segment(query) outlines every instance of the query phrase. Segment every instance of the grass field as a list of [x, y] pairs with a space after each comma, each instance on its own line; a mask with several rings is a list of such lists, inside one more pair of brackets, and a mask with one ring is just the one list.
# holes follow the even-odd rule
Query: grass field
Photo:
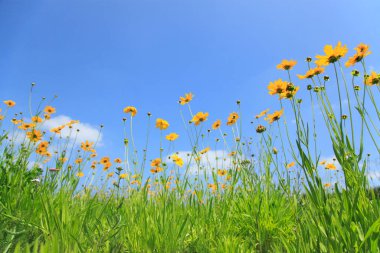
[[[0, 246], [1, 252], [380, 252], [380, 196], [370, 184], [368, 167], [370, 154], [379, 156], [380, 115], [378, 106], [380, 86], [380, 74], [366, 69], [365, 59], [370, 53], [368, 45], [360, 44], [349, 54], [346, 46], [339, 43], [335, 46], [324, 46], [324, 54], [306, 58], [308, 72], [300, 74], [292, 73], [295, 60], [284, 60], [276, 67], [288, 76], [287, 80], [277, 79], [263, 86], [278, 103], [277, 107], [253, 114], [250, 132], [246, 135], [242, 132], [240, 107], [244, 102], [236, 101], [236, 111], [228, 114], [225, 120], [210, 121], [212, 112], [192, 112], [191, 104], [197, 102], [189, 92], [178, 100], [186, 113], [181, 114], [185, 132], [179, 138], [187, 138], [192, 148], [186, 155], [171, 149], [169, 153], [162, 147], [177, 140], [178, 134], [170, 131], [170, 122], [150, 115], [146, 116], [152, 124], [151, 131], [161, 132], [160, 147], [156, 147], [157, 157], [147, 157], [148, 141], [145, 147], [136, 147], [132, 129], [134, 117], [144, 117], [134, 106], [125, 106], [124, 133], [120, 138], [124, 143], [124, 157], [97, 156], [96, 142], [86, 141], [79, 143], [66, 136], [76, 136], [76, 120], [45, 131], [44, 126], [54, 115], [56, 108], [44, 100], [29, 112], [17, 113], [15, 100], [5, 100], [0, 118]], [[326, 149], [326, 142], [333, 152], [333, 159], [321, 159], [321, 152]], [[212, 133], [219, 136], [210, 145], [207, 136]], [[217, 154], [212, 146], [217, 143], [225, 152]]]

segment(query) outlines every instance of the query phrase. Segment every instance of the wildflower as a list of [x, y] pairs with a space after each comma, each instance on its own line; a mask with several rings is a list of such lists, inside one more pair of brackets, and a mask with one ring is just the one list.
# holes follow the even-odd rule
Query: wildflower
[[79, 177], [80, 177], [80, 178], [84, 176], [84, 173], [83, 172], [79, 172], [75, 175]]
[[180, 97], [179, 103], [182, 105], [184, 105], [188, 103], [192, 100], [193, 96], [193, 94], [191, 93], [186, 93], [184, 97]]
[[127, 178], [127, 174], [125, 173], [121, 174], [119, 176], [120, 179], [124, 179]]
[[214, 130], [218, 129], [221, 125], [221, 119], [220, 121], [219, 119], [215, 121], [212, 125], [212, 129]]
[[166, 134], [166, 139], [170, 141], [172, 141], [176, 140], [179, 136], [179, 135], [175, 133], [171, 133], [167, 135]]
[[279, 120], [283, 113], [284, 109], [279, 110], [281, 111], [276, 111], [272, 114], [268, 114], [266, 118], [264, 119], [268, 121], [269, 121], [270, 125], [271, 124], [275, 121]]
[[110, 162], [106, 162], [108, 163], [103, 164], [103, 171], [107, 171], [111, 166], [112, 168], [112, 163]]
[[21, 121], [23, 120], [18, 120], [15, 118], [14, 118], [10, 121], [14, 124], [17, 125], [23, 122]]
[[114, 162], [119, 164], [123, 162], [122, 161], [120, 158], [116, 158], [115, 157]]
[[334, 49], [332, 46], [333, 45], [327, 45], [324, 47], [324, 51], [325, 55], [317, 55], [316, 58], [319, 59], [315, 61], [316, 64], [320, 66], [326, 66], [330, 64], [330, 63], [334, 63], [337, 61], [346, 54], [348, 50], [346, 46], [347, 45], [342, 46], [340, 41]]
[[156, 167], [160, 166], [162, 161], [161, 160], [160, 158], [157, 158], [151, 161], [151, 167]]
[[237, 152], [235, 151], [233, 151], [229, 153], [228, 156], [231, 156], [229, 157], [234, 156], [235, 156]]
[[308, 70], [305, 75], [301, 75], [297, 74], [298, 78], [301, 79], [311, 78], [316, 75], [318, 75], [324, 72], [324, 68], [318, 66], [314, 68]]
[[81, 164], [83, 161], [83, 159], [81, 158], [77, 158], [75, 161], [76, 164]]
[[286, 90], [282, 93], [280, 95], [280, 99], [283, 98], [285, 98], [290, 99], [294, 97], [294, 96], [297, 92], [299, 90], [299, 86], [295, 86], [291, 83], [287, 83]]
[[43, 135], [40, 130], [33, 129], [32, 131], [26, 133], [27, 136], [29, 140], [33, 142], [37, 142], [40, 141]]
[[56, 111], [57, 110], [53, 107], [51, 106], [47, 106], [44, 108], [44, 112], [50, 115], [51, 114], [55, 113]]
[[295, 164], [294, 160], [293, 162], [292, 162], [288, 164], [287, 164], [286, 168], [288, 169], [294, 166]]
[[79, 122], [79, 120], [70, 120], [69, 122], [64, 125], [71, 127], [69, 126], [71, 126], [75, 124], [78, 124]]
[[330, 187], [332, 185], [329, 183], [325, 183], [324, 186], [326, 188]]
[[287, 83], [286, 81], [282, 81], [282, 79], [278, 79], [273, 82], [270, 82], [270, 83], [267, 88], [268, 88], [270, 96], [271, 95], [280, 94], [284, 92], [286, 89]]
[[163, 169], [162, 167], [156, 167], [154, 168], [153, 168], [149, 171], [154, 174], [157, 173], [158, 173], [164, 170]]
[[234, 112], [231, 112], [229, 116], [226, 124], [230, 126], [231, 125], [235, 124], [239, 118], [239, 117], [238, 113]]
[[181, 167], [184, 165], [184, 162], [182, 158], [175, 154], [173, 156], [172, 154], [172, 158], [171, 156], [173, 162], [178, 166]]
[[23, 130], [27, 130], [27, 129], [35, 127], [35, 124], [33, 123], [25, 123], [21, 124], [18, 128]]
[[92, 142], [90, 142], [86, 140], [86, 141], [81, 143], [81, 149], [85, 151], [91, 151], [92, 147], [94, 143]]
[[256, 114], [256, 119], [258, 119], [262, 117], [268, 113], [269, 109], [265, 109], [267, 110], [264, 110], [257, 115]]
[[360, 90], [360, 86], [356, 85], [355, 84], [354, 89], [355, 91], [359, 91]]
[[276, 147], [272, 147], [274, 148], [272, 150], [273, 154], [277, 155], [278, 153], [278, 151]]
[[256, 132], [259, 133], [263, 133], [265, 130], [266, 132], [266, 130], [265, 126], [261, 125], [258, 125], [256, 129]]
[[209, 113], [205, 112], [207, 113], [202, 112], [198, 112], [198, 113], [194, 115], [191, 121], [192, 123], [193, 121], [196, 126], [197, 126], [202, 122], [206, 121], [208, 116], [209, 116]]
[[123, 109], [124, 113], [130, 113], [133, 118], [137, 113], [137, 109], [135, 107], [131, 106], [128, 106]]
[[325, 169], [334, 170], [336, 170], [336, 166], [334, 164], [330, 163], [329, 163], [325, 165]]
[[345, 114], [344, 114], [340, 117], [344, 120], [347, 119], [348, 116]]
[[375, 85], [380, 83], [380, 74], [379, 74], [374, 71], [372, 71], [370, 75], [365, 77], [364, 82], [365, 85], [370, 86]]
[[0, 115], [0, 120], [3, 120], [5, 117], [2, 115]]
[[204, 154], [208, 152], [210, 149], [210, 147], [206, 147], [206, 148], [200, 151], [200, 154]]
[[356, 77], [359, 76], [360, 72], [359, 71], [355, 69], [356, 70], [352, 70], [351, 73], [351, 75]]
[[103, 165], [105, 165], [109, 163], [110, 162], [110, 158], [108, 157], [104, 157], [102, 158], [101, 158], [99, 163]]
[[349, 58], [349, 59], [345, 64], [346, 67], [349, 67], [354, 65], [358, 62], [359, 62], [365, 57], [367, 56], [372, 52], [368, 51], [369, 47], [368, 45], [361, 43], [354, 49], [357, 51], [352, 57]]
[[218, 169], [217, 174], [220, 176], [225, 176], [227, 174], [227, 170], [223, 169]]
[[168, 128], [169, 127], [169, 123], [166, 120], [159, 118], [156, 121], [156, 128], [159, 128], [160, 130], [164, 130]]
[[33, 116], [32, 118], [32, 122], [39, 123], [41, 123], [43, 121], [41, 117], [37, 116]]
[[16, 105], [16, 103], [12, 100], [6, 100], [2, 102], [9, 107], [12, 107]]
[[212, 183], [208, 184], [208, 188], [210, 188], [214, 193], [217, 189], [217, 185], [215, 184], [210, 184]]
[[325, 165], [327, 161], [326, 160], [324, 160], [318, 163], [321, 165]]
[[114, 172], [111, 172], [107, 174], [107, 178], [111, 178], [114, 174]]
[[277, 69], [288, 70], [290, 70], [295, 66], [297, 62], [294, 60], [282, 60], [282, 62], [281, 63], [277, 65]]

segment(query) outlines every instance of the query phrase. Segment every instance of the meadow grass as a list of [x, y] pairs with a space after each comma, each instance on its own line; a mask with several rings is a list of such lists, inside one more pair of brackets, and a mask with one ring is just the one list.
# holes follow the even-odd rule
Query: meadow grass
[[[369, 183], [368, 174], [369, 152], [379, 154], [379, 125], [380, 115], [378, 107], [380, 75], [373, 71], [368, 74], [364, 60], [370, 53], [367, 45], [361, 44], [355, 48], [356, 53], [342, 64], [348, 48], [340, 43], [334, 47], [327, 44], [324, 49], [325, 54], [316, 56], [315, 66], [310, 57], [306, 58], [307, 72], [296, 79], [291, 71], [296, 64], [295, 60], [284, 60], [276, 67], [287, 74], [287, 80], [277, 79], [268, 85], [269, 94], [279, 101], [278, 110], [263, 110], [251, 123], [257, 135], [243, 136], [240, 108], [241, 103], [237, 100], [237, 111], [231, 113], [226, 121], [217, 120], [209, 125], [207, 112], [192, 113], [193, 94], [187, 93], [179, 101], [188, 114], [181, 113], [186, 134], [180, 137], [188, 138], [191, 150], [185, 154], [163, 148], [165, 143], [175, 142], [179, 134], [167, 132], [170, 123], [160, 118], [155, 119], [155, 131], [160, 131], [161, 137], [156, 157], [147, 157], [149, 131], [143, 152], [136, 145], [133, 136], [133, 118], [140, 116], [135, 107], [127, 106], [124, 111], [128, 117], [124, 118], [124, 158], [97, 157], [96, 142], [86, 141], [79, 143], [75, 142], [77, 120], [47, 130], [43, 127], [55, 112], [55, 108], [46, 103], [45, 99], [33, 110], [31, 100], [29, 116], [20, 113], [12, 115], [14, 101], [7, 99], [1, 115], [0, 156], [0, 249], [4, 252], [380, 252], [380, 199]], [[215, 141], [223, 146], [224, 151], [210, 155], [214, 150], [205, 144], [206, 137], [212, 134], [219, 136]], [[333, 160], [321, 159], [321, 152], [327, 150], [327, 142], [334, 155]], [[349, 70], [355, 64], [360, 70]], [[331, 70], [332, 76], [322, 75]], [[148, 113], [149, 122], [154, 118]]]

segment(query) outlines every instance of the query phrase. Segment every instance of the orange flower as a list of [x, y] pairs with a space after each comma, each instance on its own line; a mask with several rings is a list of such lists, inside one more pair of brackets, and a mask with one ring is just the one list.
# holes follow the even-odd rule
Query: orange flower
[[105, 165], [109, 163], [110, 162], [110, 158], [108, 157], [104, 157], [102, 158], [101, 158], [99, 163], [103, 165]]
[[50, 106], [46, 106], [44, 109], [44, 112], [48, 114], [52, 114], [56, 112], [56, 109], [54, 107]]
[[169, 123], [166, 120], [159, 118], [157, 119], [156, 120], [156, 128], [159, 128], [160, 130], [164, 130], [168, 128], [169, 127]]
[[40, 117], [38, 116], [33, 116], [32, 118], [32, 122], [39, 123], [40, 123], [44, 120]]
[[217, 174], [220, 176], [225, 176], [227, 174], [227, 170], [223, 169], [218, 169]]
[[334, 170], [336, 170], [336, 166], [334, 164], [330, 163], [329, 163], [325, 165], [325, 169]]
[[84, 173], [83, 172], [79, 172], [75, 175], [79, 177], [80, 177], [80, 178], [84, 176]]
[[199, 112], [195, 115], [194, 115], [191, 121], [197, 126], [202, 122], [206, 121], [208, 116], [209, 116], [209, 113], [205, 112], [207, 113], [201, 112]]
[[316, 75], [318, 75], [324, 72], [324, 68], [318, 66], [314, 68], [308, 70], [305, 75], [301, 75], [297, 74], [298, 78], [301, 79], [311, 78]]
[[130, 113], [133, 118], [137, 113], [137, 109], [136, 108], [132, 106], [127, 106], [129, 107], [125, 107], [123, 111], [125, 112], [123, 113]]
[[267, 118], [264, 119], [268, 121], [269, 121], [270, 125], [271, 124], [275, 121], [279, 120], [283, 113], [284, 109], [279, 110], [281, 111], [276, 111], [272, 114], [268, 114], [267, 117]]
[[184, 97], [180, 97], [179, 103], [182, 105], [184, 105], [188, 103], [192, 100], [193, 96], [193, 94], [191, 93], [186, 93]]
[[27, 136], [29, 140], [33, 142], [37, 142], [41, 139], [43, 135], [40, 130], [33, 129], [32, 131], [26, 133]]
[[270, 110], [268, 109], [265, 110], [261, 112], [259, 113], [261, 114], [256, 115], [256, 119], [258, 119], [262, 117], [267, 114], [267, 112]]
[[115, 158], [114, 161], [116, 163], [120, 163], [118, 164], [122, 163], [122, 160], [119, 158]]
[[377, 72], [372, 71], [370, 75], [366, 77], [365, 78], [364, 83], [365, 85], [370, 86], [375, 85], [380, 83], [380, 74], [376, 73]]
[[81, 143], [81, 149], [85, 151], [91, 151], [92, 147], [94, 143], [92, 142], [90, 142], [86, 140], [86, 141]]
[[368, 56], [368, 55], [372, 52], [368, 51], [369, 47], [368, 45], [361, 43], [354, 49], [357, 51], [356, 54], [349, 58], [349, 59], [345, 64], [346, 67], [349, 67], [355, 65], [356, 63], [361, 61], [364, 57]]
[[83, 161], [83, 159], [81, 158], [77, 158], [75, 161], [76, 164], [81, 164]]
[[154, 167], [156, 168], [153, 168], [149, 171], [154, 174], [156, 173], [160, 173], [159, 172], [163, 171], [163, 168], [159, 167]]
[[155, 158], [157, 159], [152, 160], [151, 165], [151, 167], [157, 167], [161, 165], [161, 159], [159, 158]]
[[220, 121], [219, 119], [215, 121], [212, 125], [212, 129], [214, 130], [218, 129], [221, 125], [221, 119]]
[[210, 149], [210, 147], [206, 147], [206, 148], [200, 151], [200, 154], [204, 154], [208, 152]]
[[166, 139], [170, 141], [172, 141], [176, 140], [179, 136], [179, 135], [175, 133], [171, 133], [167, 135], [166, 134]]
[[324, 51], [325, 55], [317, 55], [316, 58], [319, 59], [315, 61], [316, 65], [321, 66], [326, 66], [337, 61], [342, 57], [344, 57], [348, 50], [346, 46], [347, 45], [342, 46], [340, 40], [335, 48], [332, 47], [332, 45], [327, 45], [324, 47]]
[[282, 62], [281, 63], [277, 65], [277, 69], [288, 70], [292, 69], [296, 64], [297, 62], [294, 60], [282, 60]]
[[18, 127], [19, 129], [26, 130], [30, 128], [36, 127], [35, 126], [35, 124], [33, 123], [23, 123], [19, 126]]
[[279, 95], [283, 93], [286, 89], [288, 82], [281, 80], [283, 79], [279, 79], [272, 82], [270, 82], [270, 83], [267, 87], [269, 91], [269, 94], [272, 95], [279, 94]]
[[292, 162], [288, 164], [287, 164], [286, 168], [288, 169], [294, 166], [295, 166], [295, 162], [294, 161]]
[[4, 105], [5, 103], [8, 107], [12, 107], [16, 105], [16, 103], [12, 100], [6, 100], [2, 102], [4, 102]]
[[226, 124], [228, 125], [232, 125], [236, 123], [239, 118], [239, 117], [238, 113], [234, 112], [231, 112], [229, 116]]

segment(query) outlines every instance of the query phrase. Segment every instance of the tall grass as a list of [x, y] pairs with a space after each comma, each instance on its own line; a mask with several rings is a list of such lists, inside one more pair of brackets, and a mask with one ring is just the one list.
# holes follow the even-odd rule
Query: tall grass
[[[218, 120], [212, 123], [207, 112], [192, 113], [191, 105], [193, 98], [191, 92], [180, 98], [181, 112], [185, 133], [181, 138], [188, 138], [191, 149], [188, 153], [178, 152], [170, 145], [168, 149], [163, 147], [179, 138], [175, 133], [169, 134], [170, 124], [164, 119], [154, 119], [148, 114], [149, 127], [142, 153], [134, 139], [133, 119], [140, 116], [135, 107], [129, 106], [124, 109], [124, 158], [96, 157], [96, 141], [77, 143], [76, 120], [48, 131], [45, 126], [56, 110], [44, 100], [34, 109], [30, 100], [30, 115], [18, 114], [10, 116], [15, 105], [14, 101], [6, 100], [0, 123], [3, 130], [0, 136], [0, 249], [4, 252], [380, 252], [380, 200], [368, 181], [369, 152], [379, 155], [379, 127], [380, 116], [378, 107], [380, 75], [366, 70], [365, 60], [369, 53], [367, 45], [361, 44], [355, 49], [356, 53], [342, 66], [348, 48], [340, 43], [335, 46], [325, 46], [325, 55], [318, 55], [315, 67], [310, 56], [306, 60], [307, 69], [305, 75], [294, 76], [295, 61], [284, 60], [276, 67], [284, 72], [287, 79], [277, 79], [268, 85], [269, 93], [279, 101], [278, 107], [270, 111], [264, 110], [251, 122], [257, 134], [253, 136], [245, 136], [242, 129], [240, 102], [225, 122]], [[147, 157], [151, 124], [155, 124], [155, 131], [160, 131], [160, 144], [155, 157]], [[322, 159], [331, 149], [333, 159]], [[353, 64], [360, 69], [351, 71]], [[214, 143], [211, 136], [218, 136]]]

